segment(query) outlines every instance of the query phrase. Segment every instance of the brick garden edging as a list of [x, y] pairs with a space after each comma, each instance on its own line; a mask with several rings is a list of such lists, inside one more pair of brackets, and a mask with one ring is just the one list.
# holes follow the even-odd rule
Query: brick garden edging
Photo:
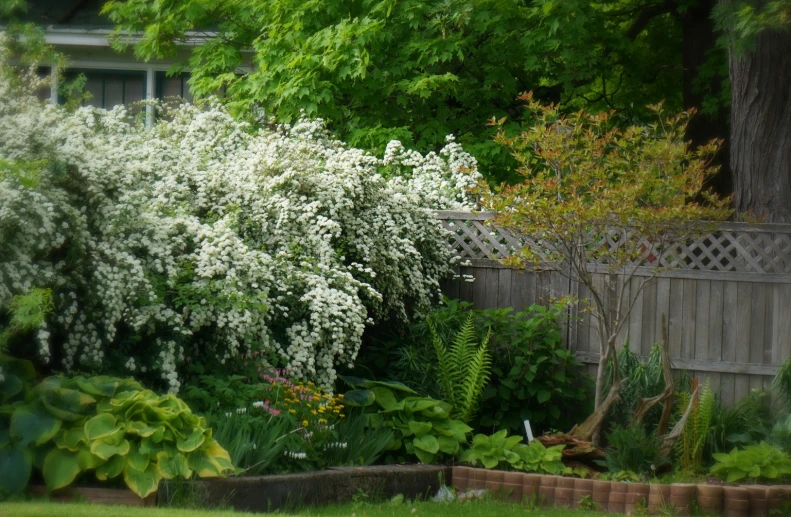
[[770, 486], [759, 485], [729, 486], [677, 483], [667, 485], [595, 480], [515, 472], [508, 472], [458, 466], [453, 468], [451, 481], [456, 490], [483, 489], [501, 493], [513, 502], [534, 501], [539, 505], [577, 508], [581, 500], [589, 501], [601, 510], [616, 513], [634, 514], [636, 509], [645, 508], [649, 514], [657, 514], [672, 505], [676, 515], [689, 516], [696, 505], [702, 512], [727, 517], [769, 517], [782, 508], [784, 502], [791, 505], [791, 486], [784, 485]]

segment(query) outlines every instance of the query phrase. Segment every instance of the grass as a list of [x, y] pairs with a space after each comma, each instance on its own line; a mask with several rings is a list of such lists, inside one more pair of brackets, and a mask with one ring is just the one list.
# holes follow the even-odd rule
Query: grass
[[227, 511], [199, 510], [112, 506], [78, 503], [23, 502], [17, 503], [0, 503], [0, 517], [255, 517], [262, 517], [261, 514], [257, 514]]
[[[288, 514], [277, 514], [283, 516], [288, 515], [296, 517], [412, 517], [428, 516], [435, 517], [505, 517], [513, 515], [543, 517], [604, 517], [608, 514], [577, 510], [541, 508], [531, 510], [523, 506], [492, 500], [483, 500], [461, 503], [404, 502], [394, 503], [355, 503], [318, 507], [304, 508]], [[210, 517], [262, 517], [263, 514], [255, 514], [222, 510], [209, 510], [119, 507], [74, 503], [21, 502], [19, 503], [0, 503], [0, 517]]]

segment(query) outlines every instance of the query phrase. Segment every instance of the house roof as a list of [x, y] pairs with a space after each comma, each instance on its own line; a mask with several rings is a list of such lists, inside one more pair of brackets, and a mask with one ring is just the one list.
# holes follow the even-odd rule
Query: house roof
[[27, 12], [18, 12], [15, 17], [21, 21], [32, 22], [47, 27], [85, 29], [100, 28], [111, 28], [112, 24], [108, 18], [99, 14], [105, 0], [27, 0]]

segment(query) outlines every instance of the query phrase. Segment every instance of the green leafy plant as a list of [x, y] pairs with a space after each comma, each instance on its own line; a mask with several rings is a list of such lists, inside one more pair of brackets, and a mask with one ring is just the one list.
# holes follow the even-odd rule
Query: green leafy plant
[[791, 357], [781, 364], [773, 380], [772, 385], [773, 390], [778, 394], [781, 403], [787, 407], [791, 407]]
[[458, 454], [461, 444], [467, 444], [467, 434], [473, 429], [461, 421], [451, 418], [452, 406], [446, 402], [430, 398], [415, 396], [415, 392], [401, 383], [390, 381], [372, 381], [343, 375], [342, 379], [355, 389], [344, 394], [344, 399], [347, 405], [363, 407], [367, 418], [367, 426], [375, 428], [388, 428], [393, 430], [393, 439], [387, 449], [417, 457], [422, 463], [433, 463], [441, 454], [454, 455]]
[[508, 429], [511, 433], [522, 432], [524, 420], [529, 420], [534, 431], [547, 433], [552, 429], [568, 429], [578, 422], [575, 415], [587, 413], [590, 403], [590, 380], [582, 371], [582, 365], [564, 345], [561, 333], [561, 322], [567, 305], [565, 301], [559, 301], [547, 306], [533, 305], [518, 313], [510, 309], [480, 310], [480, 324], [492, 329], [491, 347], [493, 359], [493, 375], [483, 394], [479, 419], [476, 423], [478, 428]]
[[[724, 406], [718, 402], [715, 407], [710, 424], [709, 437], [706, 441], [706, 458], [711, 460], [712, 454], [726, 452], [736, 447], [757, 443], [765, 439], [782, 448], [786, 448], [767, 437], [770, 424], [769, 405], [767, 401], [767, 392], [762, 390], [756, 390], [732, 406]], [[777, 439], [781, 439], [782, 431], [780, 427], [775, 427], [778, 431]], [[787, 443], [791, 444], [791, 434]]]
[[617, 427], [607, 435], [608, 446], [605, 452], [605, 460], [598, 462], [606, 467], [610, 473], [625, 472], [632, 472], [642, 475], [652, 475], [661, 466], [657, 464], [659, 460], [659, 440], [655, 434], [647, 432], [644, 426], [639, 424], [635, 424], [628, 427]]
[[441, 392], [444, 400], [453, 406], [453, 416], [468, 423], [477, 409], [481, 395], [491, 373], [492, 360], [488, 346], [490, 331], [480, 344], [476, 344], [476, 338], [474, 326], [474, 316], [470, 313], [449, 347], [440, 336], [433, 322], [428, 320], [433, 345], [438, 363]]
[[104, 481], [122, 476], [126, 485], [142, 498], [156, 490], [161, 479], [222, 476], [234, 471], [229, 455], [213, 438], [204, 418], [193, 414], [185, 403], [172, 394], [161, 396], [145, 389], [133, 380], [102, 376], [89, 378], [49, 377], [24, 395], [0, 405], [0, 490], [6, 493], [19, 493], [27, 484], [33, 468], [39, 469], [49, 490], [54, 490], [68, 486], [86, 472], [93, 472], [98, 480]]
[[765, 442], [759, 444], [747, 446], [741, 449], [734, 449], [728, 454], [716, 452], [713, 456], [716, 461], [710, 472], [714, 475], [729, 482], [735, 482], [743, 479], [762, 480], [777, 480], [782, 479], [791, 474], [791, 456], [777, 448]]
[[217, 442], [226, 449], [233, 464], [236, 468], [236, 474], [245, 475], [259, 475], [277, 473], [288, 442], [284, 439], [294, 428], [293, 421], [287, 417], [274, 416], [267, 413], [257, 414], [250, 412], [241, 412], [234, 411], [227, 413], [215, 413], [207, 416], [207, 420], [213, 431], [213, 435]]
[[[681, 468], [694, 473], [703, 471], [703, 460], [707, 440], [710, 435], [712, 419], [716, 410], [716, 401], [714, 393], [710, 387], [710, 381], [707, 379], [700, 392], [684, 427], [681, 440], [677, 442], [678, 452]], [[682, 411], [689, 403], [689, 393], [682, 393], [680, 399], [680, 406]], [[693, 378], [693, 392], [696, 385], [697, 380]]]
[[506, 466], [519, 470], [555, 474], [559, 474], [564, 471], [565, 467], [561, 460], [564, 445], [558, 445], [547, 448], [539, 440], [534, 440], [527, 444], [521, 443], [523, 439], [519, 436], [508, 437], [505, 429], [490, 436], [479, 434], [473, 438], [472, 446], [460, 454], [460, 460], [473, 464], [480, 464], [489, 469]]
[[246, 376], [233, 374], [231, 375], [200, 375], [184, 385], [180, 391], [182, 397], [194, 411], [205, 414], [216, 411], [220, 408], [224, 409], [233, 408], [248, 407], [254, 402], [259, 400], [267, 385], [263, 383], [250, 383]]
[[590, 382], [572, 353], [563, 346], [560, 324], [566, 305], [560, 301], [547, 307], [534, 305], [518, 312], [510, 308], [474, 310], [471, 303], [445, 298], [425, 318], [414, 323], [401, 335], [386, 334], [375, 337], [358, 362], [358, 368], [368, 376], [392, 379], [402, 382], [422, 395], [441, 398], [440, 375], [433, 347], [429, 320], [443, 342], [451, 342], [458, 330], [471, 315], [474, 320], [475, 340], [482, 341], [489, 335], [488, 345], [492, 360], [492, 374], [482, 393], [479, 410], [470, 425], [480, 432], [490, 434], [503, 428], [514, 434], [521, 432], [524, 420], [530, 420], [534, 431], [546, 433], [551, 429], [567, 429], [577, 422], [575, 415], [587, 412], [591, 405]]
[[[619, 392], [621, 400], [612, 409], [608, 416], [608, 424], [612, 427], [628, 427], [631, 423], [640, 399], [650, 398], [661, 394], [665, 387], [663, 372], [661, 345], [656, 344], [651, 348], [648, 357], [644, 359], [630, 349], [628, 341], [618, 350], [617, 365], [619, 372], [618, 378], [626, 379]], [[604, 391], [608, 393], [614, 378], [614, 362], [610, 361], [605, 370], [605, 378]], [[658, 422], [662, 407], [658, 405], [645, 417], [645, 423], [650, 426]]]

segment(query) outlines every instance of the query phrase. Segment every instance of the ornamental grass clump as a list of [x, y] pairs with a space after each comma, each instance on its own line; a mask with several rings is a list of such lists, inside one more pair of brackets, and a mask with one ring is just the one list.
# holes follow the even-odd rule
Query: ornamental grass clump
[[[36, 83], [35, 74], [10, 68], [8, 50], [0, 50], [0, 310], [35, 288], [52, 290], [52, 310], [35, 335], [22, 335], [8, 345], [17, 353], [36, 354], [42, 363], [53, 359], [63, 371], [126, 371], [138, 377], [158, 380], [173, 391], [179, 390], [186, 355], [220, 363], [240, 354], [265, 350], [275, 366], [286, 367], [297, 377], [332, 386], [336, 365], [353, 363], [366, 325], [376, 320], [406, 321], [437, 298], [440, 279], [450, 272], [451, 260], [444, 233], [428, 209], [472, 207], [475, 199], [463, 189], [479, 180], [474, 160], [452, 141], [439, 154], [419, 155], [392, 144], [383, 160], [333, 139], [321, 121], [301, 120], [290, 126], [259, 130], [234, 119], [219, 104], [174, 107], [149, 128], [122, 105], [108, 111], [87, 107], [71, 110], [39, 101], [25, 83]], [[379, 173], [396, 166], [405, 176], [389, 181]], [[35, 338], [37, 350], [25, 348]]]

